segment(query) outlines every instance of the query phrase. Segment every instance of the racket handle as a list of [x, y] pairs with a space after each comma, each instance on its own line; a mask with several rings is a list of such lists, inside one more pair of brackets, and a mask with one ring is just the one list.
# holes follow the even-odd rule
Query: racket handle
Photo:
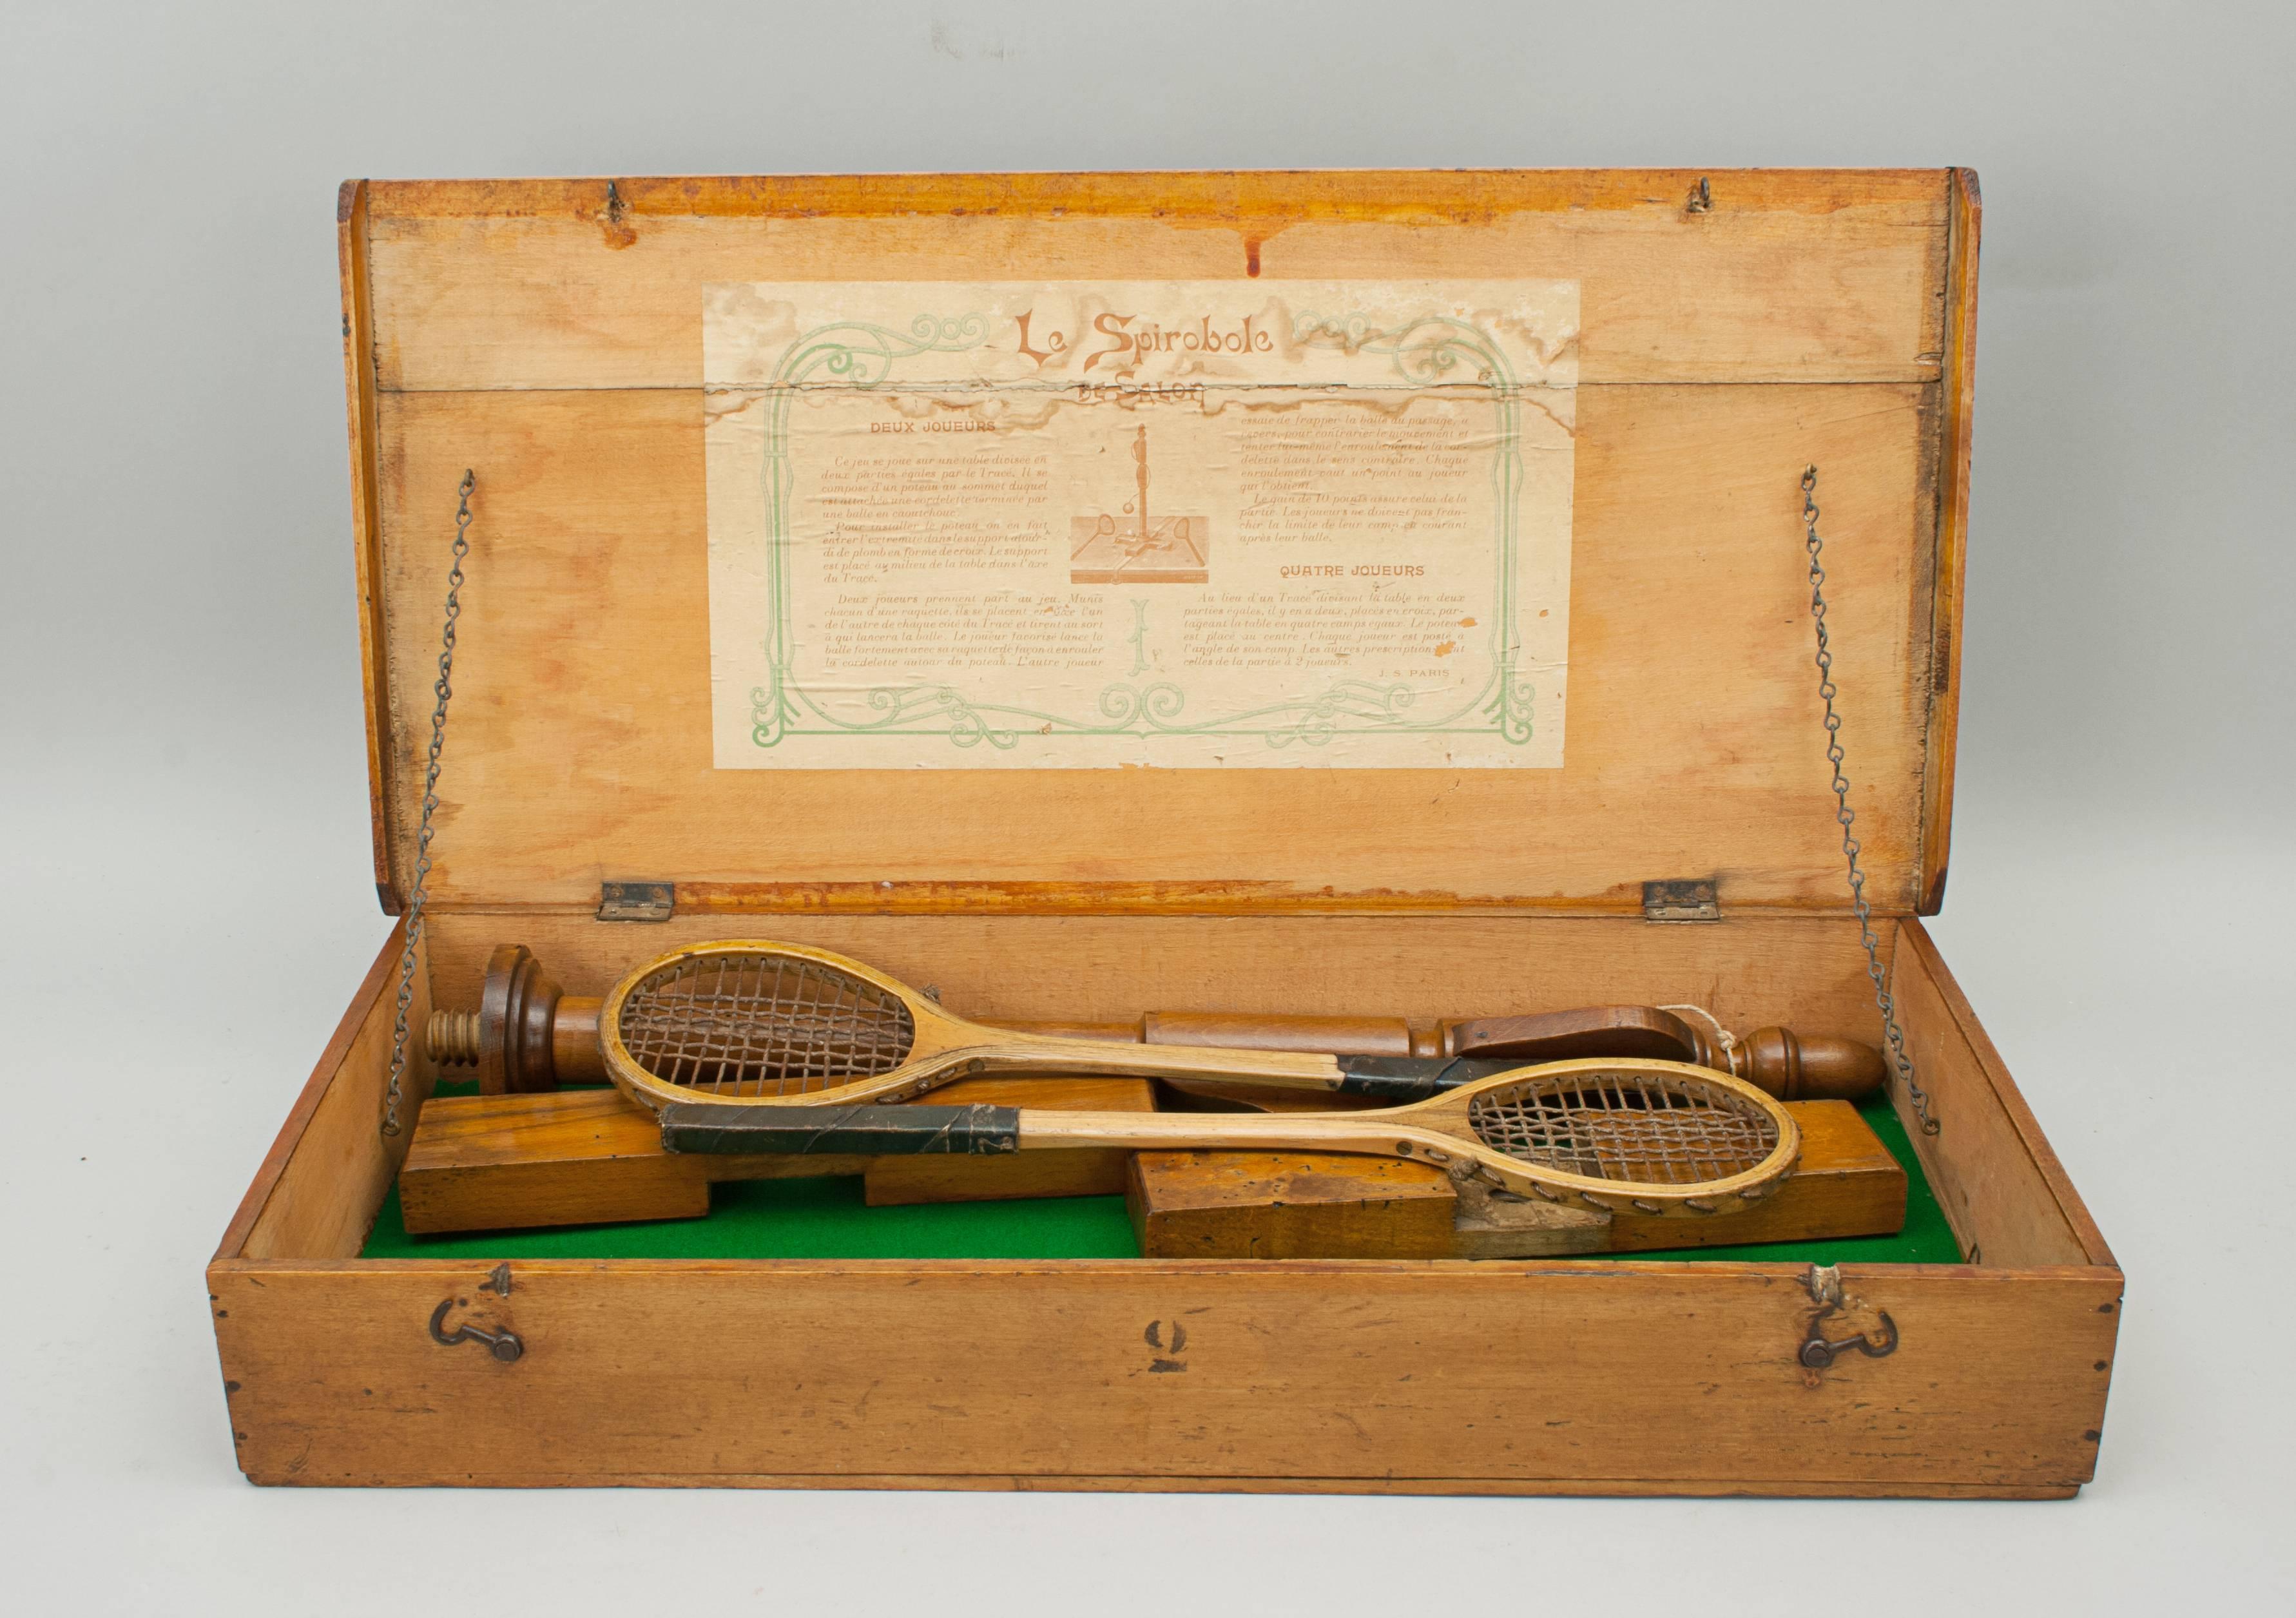
[[1861, 1099], [1880, 1088], [1887, 1072], [1881, 1051], [1861, 1042], [1834, 1036], [1800, 1036], [1782, 1027], [1763, 1028], [1726, 1048], [1709, 1028], [1653, 1006], [1611, 1006], [1522, 1016], [1486, 1018], [1444, 1023], [1444, 1048], [1452, 1055], [1510, 1057], [1521, 1062], [1599, 1056], [1644, 1057], [1684, 1061], [1736, 1074], [1781, 1100]]
[[701, 1104], [671, 1104], [660, 1113], [662, 1144], [667, 1152], [700, 1154], [1002, 1154], [1019, 1149], [1019, 1108], [985, 1105], [957, 1106], [922, 1105], [783, 1107], [735, 1107]]
[[1441, 1024], [1442, 1049], [1446, 1055], [1507, 1057], [1521, 1062], [1603, 1057], [1669, 1060], [1708, 1064], [1694, 1028], [1668, 1012], [1644, 1005], [1585, 1007], [1549, 1013], [1452, 1021]]
[[1433, 1056], [1440, 1054], [1432, 1030], [1414, 1040], [1410, 1023], [1398, 1017], [1324, 1015], [1269, 1015], [1219, 1013], [1150, 1012], [1142, 1019], [1142, 1039], [1147, 1043], [1266, 1050], [1313, 1051], [1344, 1056], [1397, 1057]]
[[1855, 1101], [1878, 1091], [1884, 1082], [1888, 1070], [1881, 1050], [1859, 1041], [1834, 1036], [1799, 1036], [1782, 1027], [1757, 1029], [1739, 1043], [1741, 1075], [1779, 1099], [1795, 1101], [1835, 1099]]
[[1439, 1033], [1431, 1028], [1416, 1034], [1403, 1018], [1366, 1016], [1269, 1014], [1189, 1012], [1149, 1012], [1135, 1022], [1099, 1022], [993, 1020], [990, 1025], [1018, 1031], [1118, 1042], [1239, 1049], [1398, 1056], [1442, 1055]]
[[1376, 1100], [1390, 1106], [1429, 1099], [1447, 1090], [1520, 1068], [1525, 1064], [1517, 1058], [1434, 1058], [1341, 1055], [1336, 1059], [1343, 1076], [1337, 1093]]

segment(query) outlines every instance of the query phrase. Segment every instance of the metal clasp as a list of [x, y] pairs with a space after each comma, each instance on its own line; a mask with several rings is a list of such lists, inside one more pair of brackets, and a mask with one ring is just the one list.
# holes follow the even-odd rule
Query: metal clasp
[[467, 1305], [467, 1299], [448, 1298], [441, 1301], [430, 1318], [429, 1332], [434, 1341], [443, 1346], [452, 1346], [467, 1341], [483, 1343], [494, 1358], [504, 1363], [515, 1362], [523, 1353], [523, 1343], [512, 1331], [489, 1332], [465, 1323], [450, 1334], [443, 1329], [447, 1315], [457, 1303]]
[[602, 882], [601, 900], [594, 916], [600, 922], [658, 923], [670, 921], [676, 911], [675, 883], [646, 881]]
[[1647, 881], [1643, 883], [1643, 912], [1645, 921], [1667, 923], [1710, 923], [1721, 921], [1716, 882], [1712, 878]]
[[1840, 1355], [1854, 1351], [1871, 1358], [1884, 1358], [1897, 1351], [1900, 1338], [1891, 1318], [1886, 1311], [1877, 1311], [1884, 1340], [1879, 1347], [1863, 1332], [1848, 1339], [1830, 1340], [1824, 1335], [1824, 1322], [1840, 1310], [1839, 1303], [1829, 1303], [1821, 1308], [1813, 1318], [1798, 1355], [1800, 1365], [1818, 1371], [1829, 1367]]

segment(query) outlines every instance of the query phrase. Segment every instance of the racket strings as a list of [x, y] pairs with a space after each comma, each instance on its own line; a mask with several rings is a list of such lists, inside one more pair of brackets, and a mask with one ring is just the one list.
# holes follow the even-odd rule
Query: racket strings
[[1507, 1087], [1477, 1097], [1469, 1105], [1469, 1125], [1484, 1145], [1521, 1162], [1598, 1179], [1688, 1186], [1727, 1179], [1756, 1168], [1775, 1150], [1780, 1140], [1775, 1121], [1759, 1105], [1728, 1089], [1677, 1077], [1600, 1072], [1573, 1075], [1565, 1080]]
[[874, 984], [800, 957], [763, 952], [702, 957], [676, 963], [641, 982], [624, 998], [616, 1030], [635, 1064], [659, 1080], [723, 1096], [802, 1094], [890, 1072], [905, 1062], [914, 1042], [914, 1020], [899, 997]]

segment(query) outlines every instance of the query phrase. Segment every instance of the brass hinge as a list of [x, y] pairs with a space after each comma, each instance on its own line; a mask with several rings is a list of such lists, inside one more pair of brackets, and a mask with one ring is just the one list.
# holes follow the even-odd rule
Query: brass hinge
[[1645, 882], [1643, 885], [1643, 912], [1645, 921], [1670, 923], [1710, 923], [1721, 920], [1715, 882], [1711, 879], [1677, 879]]
[[612, 922], [658, 923], [669, 921], [675, 911], [675, 883], [664, 882], [603, 882], [601, 901], [595, 915], [597, 920]]

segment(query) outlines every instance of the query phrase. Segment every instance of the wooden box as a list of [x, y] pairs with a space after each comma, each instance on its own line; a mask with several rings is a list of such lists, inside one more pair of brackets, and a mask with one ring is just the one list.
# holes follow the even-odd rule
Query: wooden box
[[[1191, 174], [347, 184], [339, 209], [354, 504], [379, 893], [394, 914], [410, 892], [457, 480], [478, 475], [426, 922], [410, 1014], [472, 999], [491, 947], [526, 942], [578, 994], [683, 940], [786, 936], [855, 954], [981, 1017], [1102, 1019], [1163, 1007], [1440, 1015], [1602, 1002], [1704, 1003], [1724, 1020], [1878, 1038], [1878, 1016], [1847, 893], [1816, 686], [1800, 478], [1816, 465], [1848, 767], [1881, 958], [1940, 1131], [1910, 1133], [1967, 1262], [1840, 1267], [1734, 1261], [361, 1259], [406, 1138], [380, 1132], [398, 989], [399, 934], [385, 940], [209, 1267], [212, 1311], [240, 1466], [256, 1482], [344, 1484], [699, 1484], [1632, 1494], [2069, 1496], [2093, 1474], [2113, 1357], [2122, 1275], [1922, 924], [1943, 897], [1952, 798], [1979, 210], [1974, 175], [1947, 171]], [[1523, 276], [1574, 287], [1571, 338], [1545, 357], [1569, 380], [1567, 709], [1558, 760], [1539, 768], [715, 768], [711, 470], [706, 287], [903, 283], [1212, 287], [1230, 308], [1343, 281], [1411, 290]], [[675, 915], [656, 924], [598, 920], [603, 883], [674, 882]], [[1712, 920], [1660, 920], [1645, 883], [1710, 880]], [[409, 1114], [436, 1078], [418, 1048], [406, 1078]], [[461, 1326], [518, 1340], [500, 1359]], [[1246, 546], [1215, 530], [1214, 566]]]

